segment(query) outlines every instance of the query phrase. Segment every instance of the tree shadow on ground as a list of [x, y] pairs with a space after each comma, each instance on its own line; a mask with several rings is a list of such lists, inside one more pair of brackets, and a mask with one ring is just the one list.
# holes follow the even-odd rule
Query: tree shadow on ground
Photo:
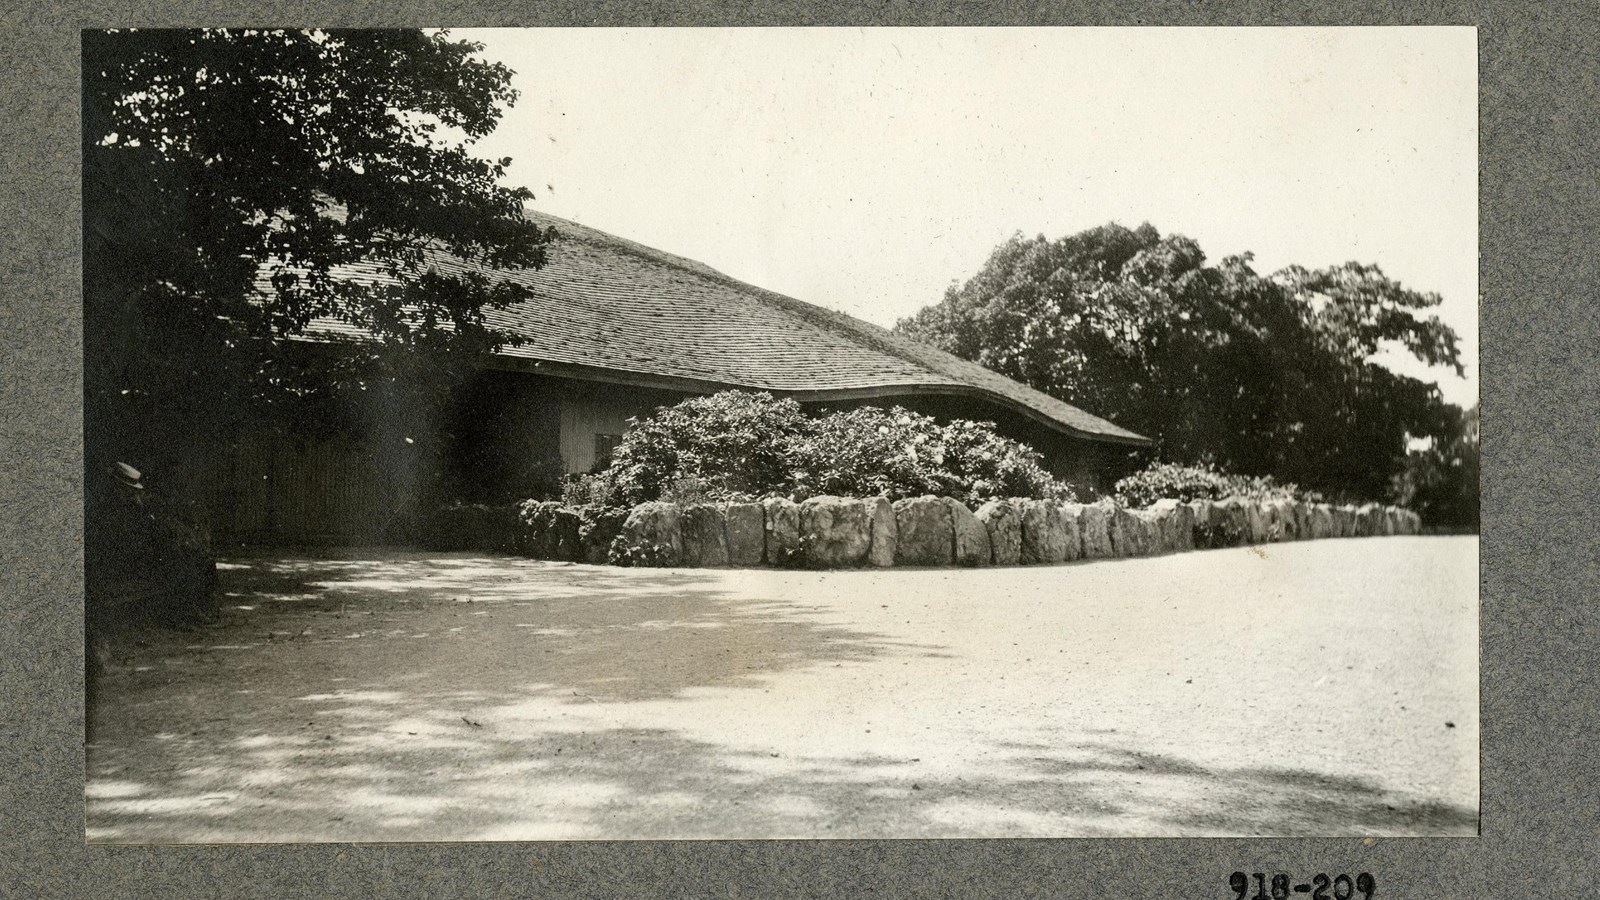
[[[246, 683], [260, 671], [278, 670], [277, 646], [290, 645], [304, 674], [290, 690], [310, 693], [319, 677], [336, 678], [345, 653], [404, 658], [387, 667], [401, 685], [435, 683], [443, 671], [484, 698], [533, 692], [555, 693], [575, 701], [668, 699], [691, 689], [723, 686], [798, 667], [869, 660], [887, 653], [938, 654], [940, 648], [906, 644], [881, 635], [823, 622], [803, 607], [725, 588], [717, 573], [599, 567], [504, 558], [445, 555], [416, 558], [265, 560], [227, 563], [223, 571], [224, 617], [217, 627], [192, 632], [182, 650], [233, 654], [225, 663]], [[168, 655], [169, 666], [207, 666], [204, 656]]]
[[[1053, 777], [1081, 772], [1127, 776], [1121, 800], [1129, 808], [1140, 807], [1143, 818], [1159, 825], [1159, 834], [1247, 836], [1477, 835], [1480, 817], [1474, 809], [1389, 790], [1371, 780], [1285, 767], [1208, 767], [1171, 755], [1131, 749], [1101, 739], [1058, 749], [1043, 745], [1009, 745], [1014, 749], [1050, 750], [1047, 755], [1014, 756], [1007, 765]], [[1158, 790], [1143, 791], [1136, 789], [1148, 781]], [[1187, 797], [1192, 801], [1175, 803], [1170, 800]], [[1163, 805], [1147, 802], [1163, 798]]]
[[958, 773], [926, 771], [915, 758], [861, 757], [787, 759], [777, 752], [735, 750], [666, 729], [617, 728], [519, 736], [437, 717], [398, 720], [397, 728], [329, 738], [315, 732], [233, 739], [160, 778], [130, 765], [120, 774], [90, 782], [90, 838], [99, 841], [316, 841], [736, 838], [1474, 834], [1478, 818], [1471, 810], [1395, 796], [1373, 785], [1294, 770], [1211, 770], [1180, 759], [1097, 744], [1078, 745], [1047, 755], [1007, 759]]
[[724, 589], [714, 573], [608, 569], [455, 555], [436, 558], [249, 561], [223, 571], [230, 612], [211, 628], [155, 636], [107, 677], [96, 742], [89, 746], [88, 837], [97, 842], [375, 841], [648, 838], [1474, 834], [1476, 811], [1383, 789], [1364, 780], [1300, 769], [1218, 767], [1156, 752], [1112, 731], [1085, 728], [1072, 740], [977, 742], [939, 760], [871, 753], [793, 756], [786, 746], [710, 741], [686, 728], [624, 727], [580, 715], [594, 704], [675, 701], [706, 688], [760, 691], [766, 678], [785, 671], [945, 652], [828, 622], [803, 607]]

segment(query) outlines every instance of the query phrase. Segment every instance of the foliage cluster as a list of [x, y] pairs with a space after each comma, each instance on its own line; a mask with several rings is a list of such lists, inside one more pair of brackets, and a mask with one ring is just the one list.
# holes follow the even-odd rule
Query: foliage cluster
[[1237, 497], [1253, 500], [1268, 500], [1283, 499], [1310, 502], [1320, 501], [1320, 496], [1300, 489], [1296, 484], [1279, 484], [1271, 476], [1247, 476], [1224, 472], [1209, 464], [1188, 466], [1171, 463], [1157, 463], [1116, 482], [1115, 497], [1120, 504], [1131, 507], [1145, 507], [1163, 499], [1174, 499], [1182, 501], [1209, 500]]
[[[156, 471], [196, 470], [245, 424], [270, 419], [315, 429], [330, 423], [372, 438], [391, 471], [428, 467], [439, 401], [474, 356], [516, 339], [491, 326], [486, 311], [524, 299], [528, 289], [483, 276], [484, 267], [540, 267], [553, 234], [522, 216], [528, 191], [499, 184], [511, 160], [482, 160], [469, 151], [516, 98], [507, 67], [475, 56], [481, 46], [418, 30], [132, 30], [84, 32], [83, 114], [86, 451], [93, 457], [131, 459]], [[368, 337], [307, 350], [291, 340], [331, 321], [358, 329]], [[440, 253], [467, 261], [466, 269], [437, 267]], [[353, 265], [379, 277], [346, 278]]]
[[1442, 402], [1436, 385], [1398, 374], [1374, 361], [1381, 352], [1404, 351], [1429, 364], [1462, 371], [1456, 334], [1428, 311], [1442, 302], [1436, 294], [1411, 291], [1374, 266], [1351, 262], [1316, 271], [1293, 266], [1271, 275], [1258, 274], [1245, 254], [1209, 264], [1197, 243], [1181, 235], [1162, 235], [1148, 223], [1134, 230], [1112, 224], [1054, 240], [1016, 236], [997, 248], [977, 275], [948, 289], [943, 300], [896, 324], [897, 331], [978, 363], [1157, 440], [1153, 458], [1186, 464], [1213, 462], [1224, 470], [1294, 482], [1324, 493], [1375, 498], [1385, 495], [1391, 476], [1403, 469], [1411, 440], [1444, 435], [1457, 411]]
[[1480, 522], [1479, 408], [1476, 404], [1455, 420], [1453, 430], [1424, 448], [1413, 450], [1408, 454], [1404, 469], [1392, 478], [1390, 501], [1411, 508], [1420, 514], [1426, 524], [1447, 529], [1477, 532]]
[[1048, 474], [1035, 450], [996, 433], [991, 424], [959, 420], [946, 424], [903, 408], [883, 409], [867, 406], [810, 417], [794, 401], [760, 393], [725, 391], [714, 395], [692, 398], [635, 422], [613, 453], [608, 468], [568, 485], [568, 498], [624, 506], [657, 499], [685, 501], [745, 499], [782, 495], [796, 499], [826, 494], [899, 498], [927, 494], [955, 497], [969, 503], [1005, 496], [1071, 498], [1071, 487]]

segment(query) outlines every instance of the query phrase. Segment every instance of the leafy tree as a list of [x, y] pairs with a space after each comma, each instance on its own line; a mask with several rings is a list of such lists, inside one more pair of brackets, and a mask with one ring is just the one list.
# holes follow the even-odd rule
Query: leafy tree
[[[379, 444], [402, 456], [431, 436], [432, 400], [470, 358], [515, 339], [487, 324], [484, 310], [524, 299], [527, 289], [485, 277], [483, 267], [539, 267], [550, 235], [521, 215], [528, 191], [498, 185], [510, 160], [483, 161], [468, 152], [516, 98], [506, 66], [474, 58], [477, 45], [419, 31], [228, 30], [85, 32], [83, 97], [86, 439], [91, 479], [112, 459], [127, 459], [157, 472], [173, 490], [245, 422], [341, 423], [363, 433], [395, 432]], [[311, 350], [301, 338], [329, 322], [362, 337]], [[420, 463], [399, 456], [391, 462], [402, 472]], [[444, 253], [469, 264], [440, 266]]]
[[[137, 593], [167, 605], [158, 615], [206, 608], [212, 566], [204, 533], [183, 523], [201, 476], [242, 428], [270, 423], [295, 431], [337, 428], [364, 436], [399, 496], [414, 496], [435, 469], [440, 400], [477, 356], [513, 339], [488, 325], [484, 310], [524, 299], [524, 289], [480, 275], [485, 267], [539, 267], [551, 235], [521, 215], [529, 192], [498, 185], [510, 160], [482, 161], [468, 151], [515, 98], [506, 67], [474, 58], [475, 45], [417, 31], [134, 30], [83, 34], [84, 296], [86, 511], [85, 555], [91, 642], [98, 644], [112, 620], [134, 617], [119, 604]], [[145, 473], [146, 490], [123, 488], [107, 474], [116, 460], [132, 463]], [[336, 342], [299, 340], [315, 333], [326, 340], [330, 322], [351, 337]], [[154, 584], [137, 592], [130, 578]]]
[[900, 333], [933, 344], [1157, 439], [1156, 458], [1184, 464], [1212, 464], [1247, 475], [1269, 475], [1334, 495], [1380, 496], [1405, 458], [1408, 438], [1440, 433], [1443, 409], [1436, 386], [1396, 374], [1371, 360], [1380, 349], [1397, 343], [1427, 362], [1460, 368], [1456, 335], [1435, 316], [1417, 315], [1441, 302], [1437, 295], [1410, 291], [1372, 266], [1351, 263], [1319, 271], [1292, 268], [1268, 277], [1254, 271], [1249, 255], [1229, 257], [1211, 266], [1196, 242], [1180, 235], [1163, 236], [1148, 224], [1132, 230], [1113, 223], [1055, 240], [1015, 236], [997, 248], [977, 275], [948, 289], [942, 301], [896, 324]]
[[1391, 500], [1417, 510], [1426, 524], [1447, 528], [1477, 531], [1479, 527], [1480, 488], [1479, 483], [1479, 407], [1475, 404], [1465, 412], [1451, 405], [1451, 429], [1444, 437], [1408, 454], [1405, 468], [1392, 479]]

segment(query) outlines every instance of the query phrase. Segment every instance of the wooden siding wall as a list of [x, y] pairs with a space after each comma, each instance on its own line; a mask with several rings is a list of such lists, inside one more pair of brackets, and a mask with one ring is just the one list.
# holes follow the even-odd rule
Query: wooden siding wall
[[338, 543], [382, 542], [393, 538], [392, 532], [405, 515], [410, 498], [383, 477], [369, 451], [347, 440], [306, 444], [268, 431], [243, 439], [211, 476], [209, 522], [213, 535], [223, 542]]
[[573, 395], [560, 404], [560, 453], [564, 469], [568, 473], [588, 472], [595, 464], [595, 436], [601, 434], [621, 435], [627, 430], [629, 418], [647, 415], [654, 407], [635, 398], [608, 396], [585, 397]]

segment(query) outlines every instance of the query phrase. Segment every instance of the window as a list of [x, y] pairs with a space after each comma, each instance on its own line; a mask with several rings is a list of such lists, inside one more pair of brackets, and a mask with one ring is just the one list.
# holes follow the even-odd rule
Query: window
[[622, 439], [622, 434], [608, 434], [596, 433], [594, 437], [594, 461], [592, 469], [597, 470], [604, 468], [609, 464], [612, 453]]

